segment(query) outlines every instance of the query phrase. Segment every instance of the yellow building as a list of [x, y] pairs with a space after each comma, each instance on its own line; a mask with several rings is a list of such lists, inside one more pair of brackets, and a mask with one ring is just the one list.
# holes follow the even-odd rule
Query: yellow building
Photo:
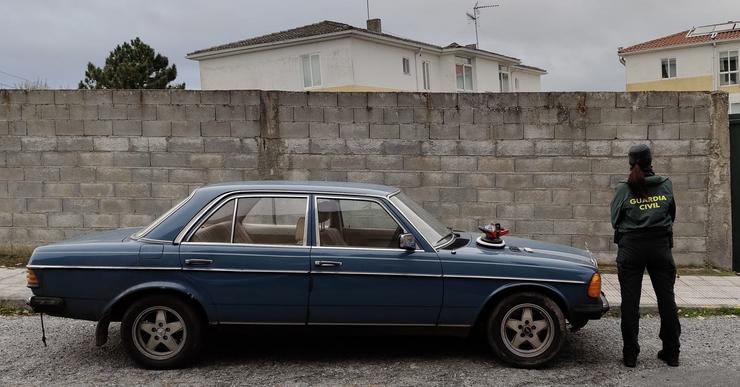
[[740, 113], [740, 65], [738, 60], [740, 49], [740, 22], [730, 22], [696, 27], [677, 33], [624, 48], [620, 46], [618, 53], [621, 62], [626, 68], [626, 91], [707, 91], [720, 90], [730, 93], [730, 113]]

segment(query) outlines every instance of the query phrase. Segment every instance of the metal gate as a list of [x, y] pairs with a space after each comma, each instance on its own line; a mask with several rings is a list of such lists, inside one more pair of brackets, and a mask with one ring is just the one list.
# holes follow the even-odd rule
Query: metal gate
[[740, 272], [740, 114], [731, 114], [729, 117], [729, 122], [731, 150], [730, 164], [731, 172], [731, 191], [732, 213], [732, 236], [733, 258], [732, 263], [733, 271]]

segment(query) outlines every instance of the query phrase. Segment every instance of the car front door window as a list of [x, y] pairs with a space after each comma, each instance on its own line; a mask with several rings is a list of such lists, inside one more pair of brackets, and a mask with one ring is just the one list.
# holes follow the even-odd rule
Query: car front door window
[[374, 201], [349, 199], [319, 198], [317, 202], [317, 226], [319, 246], [369, 248], [398, 248], [398, 239], [403, 229], [380, 204]]

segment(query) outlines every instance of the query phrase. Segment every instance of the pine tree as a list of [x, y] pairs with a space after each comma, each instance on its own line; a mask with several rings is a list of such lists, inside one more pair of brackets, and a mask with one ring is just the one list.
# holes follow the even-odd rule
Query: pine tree
[[137, 37], [129, 43], [125, 42], [114, 49], [106, 59], [105, 64], [101, 69], [92, 63], [88, 63], [84, 80], [79, 83], [78, 89], [149, 89], [184, 88], [186, 84], [169, 84], [178, 76], [175, 63], [168, 67], [169, 63], [168, 58], [156, 52], [148, 45], [143, 42]]

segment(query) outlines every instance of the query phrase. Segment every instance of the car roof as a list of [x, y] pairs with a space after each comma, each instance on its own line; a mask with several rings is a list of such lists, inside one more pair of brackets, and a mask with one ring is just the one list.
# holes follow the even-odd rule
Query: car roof
[[399, 192], [398, 188], [389, 186], [373, 184], [346, 182], [320, 181], [296, 181], [274, 180], [269, 180], [265, 181], [253, 181], [229, 182], [214, 184], [202, 187], [197, 190], [202, 191], [207, 191], [212, 194], [217, 195], [223, 194], [235, 191], [252, 191], [301, 192], [318, 193], [349, 194], [383, 196], [387, 196]]

